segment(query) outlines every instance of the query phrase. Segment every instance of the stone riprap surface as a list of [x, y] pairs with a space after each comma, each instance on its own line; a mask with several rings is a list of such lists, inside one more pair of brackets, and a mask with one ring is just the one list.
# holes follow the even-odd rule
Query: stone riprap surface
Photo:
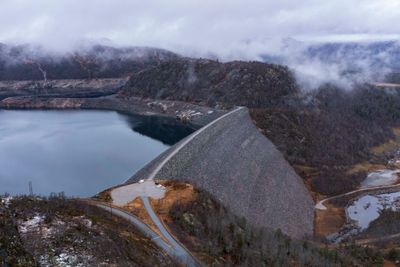
[[[155, 179], [173, 179], [191, 182], [196, 186], [209, 192], [217, 199], [239, 216], [244, 216], [251, 223], [257, 226], [264, 226], [276, 229], [280, 229], [293, 237], [302, 237], [313, 232], [314, 204], [303, 182], [271, 142], [261, 134], [251, 120], [247, 108], [242, 108], [218, 121], [199, 134], [170, 159], [155, 176]], [[163, 160], [187, 139], [180, 142], [162, 154], [133, 176], [127, 183], [133, 182], [148, 178], [150, 174]]]

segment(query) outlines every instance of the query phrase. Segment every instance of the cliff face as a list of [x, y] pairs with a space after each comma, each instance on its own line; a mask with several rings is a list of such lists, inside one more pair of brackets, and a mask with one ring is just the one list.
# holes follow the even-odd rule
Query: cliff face
[[[161, 167], [154, 177], [158, 179], [175, 179], [189, 182], [210, 193], [224, 205], [231, 209], [236, 215], [245, 217], [248, 222], [259, 227], [268, 227], [274, 229], [280, 229], [287, 234], [296, 237], [302, 237], [313, 232], [314, 204], [303, 182], [271, 142], [260, 133], [250, 119], [247, 109], [244, 108], [226, 116], [205, 129], [175, 153], [176, 149], [185, 143], [186, 138], [165, 152], [132, 177], [128, 182], [132, 182], [148, 178], [157, 168]], [[162, 164], [168, 158], [166, 163]]]
[[238, 62], [220, 63], [212, 60], [179, 58], [179, 59], [166, 61], [153, 68], [146, 69], [131, 76], [130, 80], [121, 92], [122, 96], [134, 96], [157, 99], [179, 100], [200, 103], [207, 105], [214, 106], [219, 104], [226, 106], [241, 105], [251, 107], [255, 107], [275, 105], [284, 103], [290, 100], [298, 91], [295, 80], [292, 74], [286, 67], [277, 65], [268, 64], [257, 62]]

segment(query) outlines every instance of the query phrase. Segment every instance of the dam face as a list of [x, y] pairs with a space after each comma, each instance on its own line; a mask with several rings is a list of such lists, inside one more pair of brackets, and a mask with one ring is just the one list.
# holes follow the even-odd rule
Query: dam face
[[182, 180], [191, 182], [196, 186], [207, 191], [237, 215], [245, 217], [248, 222], [256, 226], [278, 229], [291, 236], [300, 238], [313, 232], [314, 203], [301, 179], [276, 148], [265, 136], [261, 134], [253, 123], [246, 108], [241, 108], [208, 125], [203, 129], [187, 137], [166, 151], [133, 176], [127, 183], [149, 178]]

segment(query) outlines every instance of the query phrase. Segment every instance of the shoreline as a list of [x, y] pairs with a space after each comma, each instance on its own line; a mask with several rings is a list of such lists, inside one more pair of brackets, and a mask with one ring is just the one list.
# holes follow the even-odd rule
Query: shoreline
[[36, 109], [43, 110], [105, 110], [116, 111], [125, 114], [131, 115], [152, 116], [174, 118], [183, 121], [182, 117], [186, 119], [186, 123], [193, 125], [197, 127], [202, 127], [215, 119], [227, 113], [227, 111], [193, 104], [185, 102], [164, 100], [144, 99], [134, 97], [127, 99], [120, 98], [116, 95], [112, 95], [99, 97], [74, 98], [68, 97], [29, 96], [18, 96], [6, 98], [0, 101], [0, 109], [9, 110], [32, 110]]
[[197, 126], [203, 126], [228, 112], [226, 110], [209, 107], [204, 105], [191, 103], [187, 102], [135, 97], [124, 97], [119, 94], [127, 82], [127, 78], [116, 78], [114, 79], [72, 79], [41, 81], [0, 81], [0, 109], [83, 109], [112, 110], [127, 114], [151, 116], [173, 117]]

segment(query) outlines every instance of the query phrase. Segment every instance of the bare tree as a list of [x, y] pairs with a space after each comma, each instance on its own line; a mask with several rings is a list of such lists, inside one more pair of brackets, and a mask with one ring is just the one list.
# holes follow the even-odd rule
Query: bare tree
[[44, 83], [46, 86], [47, 82], [47, 74], [46, 70], [43, 69], [40, 62], [30, 59], [26, 59], [25, 62], [27, 64], [31, 65], [35, 65], [41, 73], [43, 78]]

